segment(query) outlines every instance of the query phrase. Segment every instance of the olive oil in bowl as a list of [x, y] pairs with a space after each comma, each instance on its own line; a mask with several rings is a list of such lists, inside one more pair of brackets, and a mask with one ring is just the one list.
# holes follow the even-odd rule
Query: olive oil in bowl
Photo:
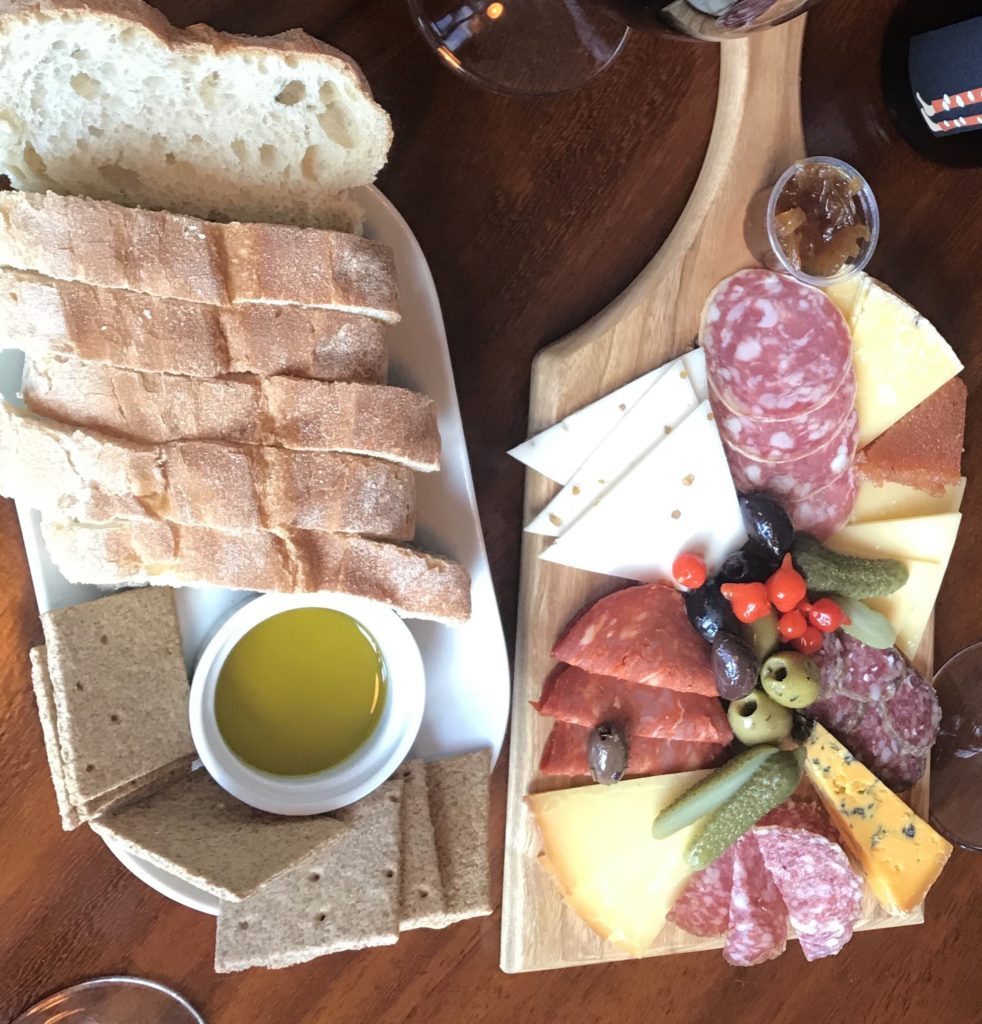
[[218, 728], [229, 749], [250, 766], [278, 776], [300, 776], [323, 772], [342, 763], [367, 742], [380, 723], [388, 695], [385, 665], [374, 639], [353, 617], [336, 610], [319, 606], [287, 610], [259, 622], [238, 641], [222, 665], [215, 689], [214, 708]]

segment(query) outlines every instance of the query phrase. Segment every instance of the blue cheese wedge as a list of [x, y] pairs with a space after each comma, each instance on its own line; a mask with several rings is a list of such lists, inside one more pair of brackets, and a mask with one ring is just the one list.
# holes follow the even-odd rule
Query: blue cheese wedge
[[650, 450], [626, 475], [541, 554], [542, 559], [580, 569], [645, 582], [670, 579], [674, 559], [682, 552], [700, 553], [712, 575], [727, 555], [747, 541], [738, 500], [709, 402], [705, 400], [659, 444]]

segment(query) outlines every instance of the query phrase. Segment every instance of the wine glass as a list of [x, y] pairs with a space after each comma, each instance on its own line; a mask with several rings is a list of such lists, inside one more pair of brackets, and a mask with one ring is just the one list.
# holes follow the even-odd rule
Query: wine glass
[[819, 0], [409, 0], [409, 5], [419, 30], [447, 66], [475, 83], [500, 92], [524, 95], [549, 95], [579, 86], [607, 67], [620, 52], [628, 36], [627, 25], [716, 43], [783, 23], [803, 13]]
[[159, 1024], [205, 1024], [204, 1019], [180, 994], [157, 982], [137, 977], [112, 976], [88, 980], [46, 997], [28, 1009], [14, 1020], [13, 1024], [115, 1024], [133, 1024], [140, 1022]]

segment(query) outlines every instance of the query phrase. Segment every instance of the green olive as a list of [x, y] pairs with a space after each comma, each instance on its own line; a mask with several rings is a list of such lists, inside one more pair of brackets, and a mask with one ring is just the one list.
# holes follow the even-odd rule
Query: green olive
[[761, 690], [756, 690], [747, 697], [733, 702], [729, 705], [728, 716], [734, 735], [739, 741], [748, 746], [764, 743], [774, 743], [789, 737], [794, 719], [790, 711], [775, 702]]
[[770, 656], [763, 664], [760, 674], [761, 684], [768, 695], [779, 704], [787, 708], [798, 709], [807, 707], [819, 699], [821, 695], [821, 671], [814, 661], [802, 653], [793, 651], [781, 651]]

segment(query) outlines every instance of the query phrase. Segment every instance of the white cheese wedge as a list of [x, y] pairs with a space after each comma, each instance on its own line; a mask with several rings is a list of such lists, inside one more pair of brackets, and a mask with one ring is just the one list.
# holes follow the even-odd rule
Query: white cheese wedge
[[708, 397], [708, 376], [704, 349], [697, 348], [680, 357], [683, 366], [699, 401], [705, 401]]
[[680, 360], [669, 365], [665, 373], [634, 405], [579, 468], [570, 480], [526, 527], [528, 532], [555, 537], [561, 536], [629, 471], [641, 458], [664, 441], [699, 404], [687, 372]]
[[961, 361], [935, 327], [912, 307], [880, 283], [870, 278], [868, 288], [857, 300], [859, 304], [853, 315], [853, 363], [857, 381], [856, 407], [859, 418], [860, 448], [867, 445], [963, 369]]
[[525, 800], [537, 823], [544, 851], [541, 861], [557, 883], [568, 905], [596, 932], [636, 956], [644, 955], [663, 927], [667, 916], [690, 874], [683, 855], [695, 824], [662, 841], [651, 837], [651, 822], [666, 806], [707, 774], [704, 770], [621, 782], [614, 786], [592, 786], [531, 795]]
[[826, 542], [831, 549], [846, 554], [864, 557], [895, 558], [907, 563], [910, 575], [904, 587], [888, 597], [868, 599], [867, 603], [886, 616], [898, 631], [897, 646], [909, 659], [916, 655], [936, 602], [957, 536], [962, 514], [956, 513], [869, 522], [847, 525]]
[[879, 486], [868, 480], [862, 480], [851, 518], [852, 523], [935, 515], [957, 512], [960, 508], [966, 484], [966, 478], [962, 477], [959, 482], [946, 488], [943, 495], [936, 496], [919, 489], [895, 482], [886, 482]]
[[860, 272], [840, 283], [829, 287], [824, 290], [843, 315], [851, 331], [855, 328], [856, 319], [873, 280], [867, 273]]
[[609, 394], [571, 414], [562, 420], [509, 451], [511, 456], [549, 479], [561, 484], [567, 483], [582, 463], [639, 399], [666, 371], [667, 367], [660, 367], [616, 389]]
[[698, 553], [704, 558], [711, 574], [717, 570], [726, 556], [745, 542], [746, 536], [738, 499], [708, 401], [701, 403], [681, 424], [637, 463], [617, 484], [540, 555], [546, 560], [589, 571], [641, 581], [670, 580], [672, 564], [680, 552]]

